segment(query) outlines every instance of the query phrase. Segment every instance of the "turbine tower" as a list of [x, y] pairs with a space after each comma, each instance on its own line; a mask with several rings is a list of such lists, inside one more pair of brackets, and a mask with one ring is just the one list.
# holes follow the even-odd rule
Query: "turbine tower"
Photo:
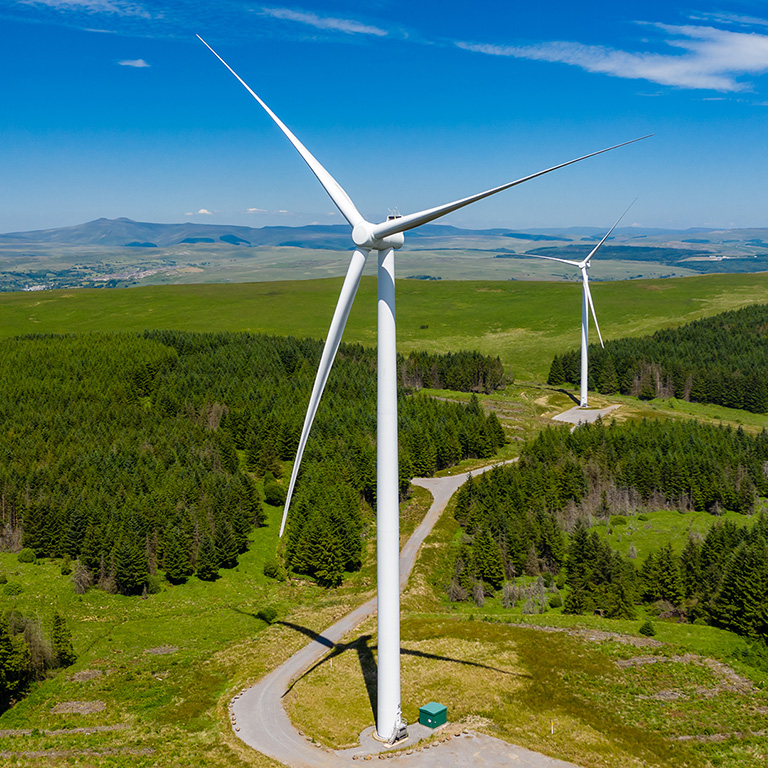
[[302, 157], [352, 228], [352, 240], [355, 247], [329, 329], [310, 399], [293, 468], [280, 529], [282, 535], [303, 452], [360, 280], [366, 260], [372, 249], [378, 253], [377, 464], [377, 606], [378, 652], [376, 736], [390, 744], [407, 734], [400, 705], [399, 525], [398, 444], [394, 251], [404, 244], [403, 232], [439, 218], [470, 204], [547, 173], [647, 137], [637, 138], [569, 161], [466, 198], [408, 215], [389, 215], [385, 221], [375, 224], [366, 220], [340, 185], [264, 102], [216, 52], [198, 35], [200, 39], [263, 108]]
[[582, 305], [581, 350], [580, 399], [580, 408], [588, 408], [588, 336], [589, 310], [591, 310], [601, 346], [604, 347], [588, 282], [588, 271], [591, 259], [605, 242], [635, 202], [634, 200], [627, 208], [598, 244], [592, 250], [584, 260], [580, 262], [536, 254], [529, 254], [537, 258], [551, 260], [577, 267], [581, 273], [583, 289]]

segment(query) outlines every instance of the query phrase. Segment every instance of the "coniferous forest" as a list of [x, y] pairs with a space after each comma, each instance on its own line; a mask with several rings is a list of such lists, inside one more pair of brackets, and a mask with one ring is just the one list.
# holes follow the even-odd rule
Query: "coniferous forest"
[[[182, 582], [195, 573], [202, 579], [216, 579], [220, 568], [234, 567], [253, 527], [265, 524], [261, 486], [268, 504], [283, 504], [282, 463], [293, 459], [321, 349], [321, 342], [243, 334], [201, 334], [156, 331], [141, 335], [29, 336], [0, 343], [0, 412], [4, 426], [0, 439], [0, 546], [7, 550], [30, 549], [36, 556], [72, 558], [74, 587], [82, 592], [92, 585], [129, 595], [156, 589], [159, 569], [172, 582]], [[285, 558], [288, 569], [316, 577], [322, 584], [338, 584], [344, 571], [360, 566], [363, 536], [370, 519], [365, 506], [375, 504], [375, 350], [342, 345], [307, 447], [288, 532]], [[469, 456], [490, 457], [505, 440], [495, 415], [486, 416], [475, 399], [469, 406], [438, 401], [403, 389], [400, 396], [401, 481], [404, 494], [412, 476], [429, 474]], [[465, 360], [476, 367], [463, 378], [476, 385], [478, 358], [468, 355]]]
[[542, 576], [568, 588], [563, 608], [566, 613], [598, 612], [610, 618], [635, 618], [636, 604], [645, 603], [659, 614], [689, 621], [704, 621], [751, 637], [768, 638], [768, 516], [761, 512], [750, 526], [716, 521], [702, 539], [692, 537], [678, 556], [668, 543], [637, 564], [611, 548], [606, 540], [585, 524], [591, 519], [640, 514], [649, 509], [704, 510], [716, 516], [726, 510], [752, 515], [759, 496], [768, 496], [768, 432], [749, 435], [740, 428], [716, 427], [693, 421], [643, 421], [639, 423], [582, 425], [572, 432], [565, 428], [547, 428], [524, 447], [518, 464], [499, 467], [469, 482], [459, 491], [455, 513], [465, 535], [458, 548], [448, 596], [457, 601], [473, 598], [479, 602], [516, 575]]
[[[604, 394], [620, 393], [646, 399], [669, 397], [742, 409], [758, 413], [768, 412], [768, 383], [764, 374], [768, 367], [768, 305], [752, 305], [739, 310], [730, 311], [676, 328], [660, 330], [649, 336], [607, 341], [604, 349], [597, 345], [589, 346], [589, 388]], [[554, 357], [547, 382], [553, 386], [565, 383], [578, 384], [580, 375], [580, 350], [574, 350]]]

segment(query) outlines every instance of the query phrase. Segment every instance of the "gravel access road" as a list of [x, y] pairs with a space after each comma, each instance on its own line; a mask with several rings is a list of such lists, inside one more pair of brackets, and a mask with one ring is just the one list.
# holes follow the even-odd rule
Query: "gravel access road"
[[[298, 732], [289, 719], [282, 705], [282, 699], [293, 680], [322, 657], [364, 620], [376, 611], [375, 596], [345, 616], [253, 686], [237, 696], [230, 704], [230, 711], [234, 716], [233, 728], [240, 739], [253, 748], [292, 768], [334, 768], [357, 765], [359, 761], [379, 757], [369, 746], [335, 752], [314, 745]], [[470, 732], [458, 738], [452, 738], [430, 748], [386, 756], [397, 765], [409, 768], [455, 768], [470, 766], [497, 768], [579, 768], [573, 764], [552, 759], [485, 735]], [[467, 479], [470, 473], [461, 474], [437, 478], [417, 478], [412, 482], [430, 491], [434, 500], [424, 519], [402, 549], [400, 561], [400, 589], [406, 584], [421, 545], [437, 521], [451, 497]], [[492, 467], [488, 466], [471, 472], [476, 476]]]

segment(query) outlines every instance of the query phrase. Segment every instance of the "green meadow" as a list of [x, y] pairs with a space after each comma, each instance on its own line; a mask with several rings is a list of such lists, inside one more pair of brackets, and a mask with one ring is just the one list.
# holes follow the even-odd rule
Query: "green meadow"
[[[158, 329], [248, 331], [324, 338], [342, 281], [332, 278], [312, 281], [159, 286], [124, 289], [97, 289], [0, 293], [0, 335]], [[553, 355], [579, 345], [581, 286], [571, 283], [398, 280], [397, 293], [399, 350], [424, 349], [444, 352], [467, 348], [499, 356], [518, 380], [545, 380]], [[748, 304], [768, 301], [768, 280], [761, 275], [717, 275], [672, 279], [596, 283], [592, 290], [604, 338], [640, 335]], [[376, 278], [364, 277], [348, 321], [345, 340], [374, 346], [376, 335]]]

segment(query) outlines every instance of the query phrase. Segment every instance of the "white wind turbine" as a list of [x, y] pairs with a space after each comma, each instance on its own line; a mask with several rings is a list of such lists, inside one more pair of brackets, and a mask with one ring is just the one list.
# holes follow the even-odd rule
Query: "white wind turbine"
[[604, 347], [588, 282], [588, 271], [591, 259], [605, 242], [635, 202], [634, 200], [627, 208], [598, 244], [591, 251], [584, 260], [580, 262], [536, 254], [528, 254], [534, 257], [555, 261], [577, 267], [581, 273], [583, 289], [581, 337], [581, 363], [580, 386], [580, 407], [585, 409], [588, 405], [588, 336], [589, 310], [591, 310], [601, 346]]
[[378, 252], [377, 461], [377, 617], [378, 639], [377, 703], [376, 734], [381, 740], [391, 743], [406, 734], [400, 706], [399, 524], [398, 445], [394, 251], [404, 244], [403, 232], [439, 218], [470, 204], [547, 173], [647, 137], [638, 138], [583, 156], [466, 198], [408, 215], [389, 215], [386, 221], [376, 224], [365, 220], [347, 194], [338, 183], [265, 103], [198, 34], [200, 39], [264, 109], [302, 157], [352, 228], [352, 238], [355, 248], [331, 322], [310, 399], [291, 477], [280, 530], [282, 534], [302, 455], [360, 280], [366, 259], [372, 249]]

